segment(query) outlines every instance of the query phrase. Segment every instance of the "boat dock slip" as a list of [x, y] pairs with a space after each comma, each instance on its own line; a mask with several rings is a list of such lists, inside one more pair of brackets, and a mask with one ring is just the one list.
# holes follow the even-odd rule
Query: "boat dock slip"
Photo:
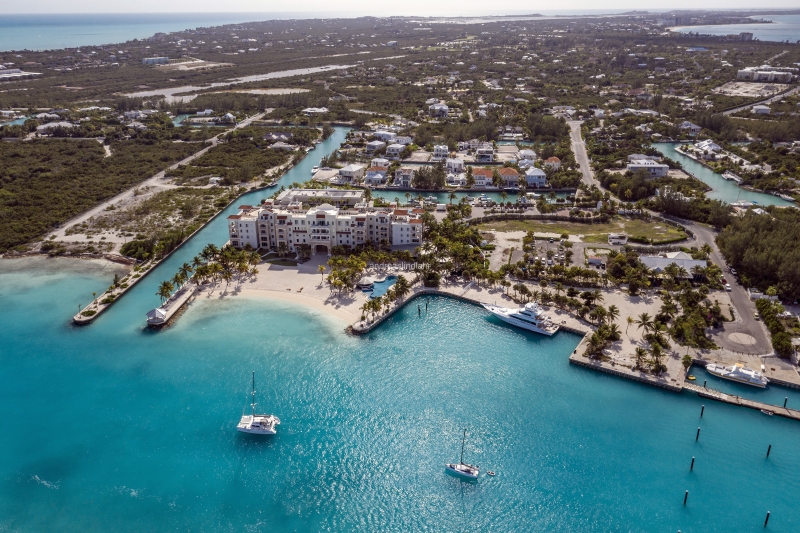
[[177, 291], [161, 306], [147, 313], [147, 322], [150, 327], [160, 327], [166, 324], [191, 298], [197, 292], [197, 285], [191, 281], [188, 281]]
[[683, 388], [691, 391], [697, 393], [700, 397], [712, 399], [729, 404], [742, 406], [757, 410], [762, 410], [771, 412], [776, 415], [800, 421], [800, 411], [772, 405], [750, 400], [734, 395], [727, 394], [716, 390], [706, 388], [693, 384], [685, 383]]

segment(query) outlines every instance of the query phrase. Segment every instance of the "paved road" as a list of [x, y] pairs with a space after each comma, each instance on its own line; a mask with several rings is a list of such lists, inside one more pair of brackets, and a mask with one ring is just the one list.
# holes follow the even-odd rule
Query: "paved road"
[[[186, 164], [200, 157], [219, 143], [219, 138], [230, 130], [226, 130], [208, 140], [208, 145], [199, 151], [161, 171], [155, 175], [110, 199], [86, 211], [61, 225], [58, 229], [50, 234], [55, 236], [56, 240], [69, 240], [69, 236], [65, 233], [68, 228], [85, 221], [104, 212], [109, 206], [133, 198], [135, 190], [144, 187], [167, 189], [177, 186], [164, 182], [165, 172]], [[246, 119], [235, 125], [233, 129], [245, 127], [264, 116], [264, 112]]]
[[[768, 354], [773, 351], [762, 322], [754, 319], [756, 308], [743, 287], [737, 283], [733, 275], [726, 271], [724, 258], [715, 241], [717, 232], [709, 227], [693, 221], [667, 216], [666, 218], [679, 222], [688, 228], [695, 234], [696, 238], [692, 244], [699, 248], [706, 244], [712, 248], [711, 260], [725, 270], [724, 277], [731, 286], [732, 290], [729, 295], [736, 310], [736, 322], [726, 322], [722, 331], [714, 332], [714, 341], [722, 347], [733, 351], [749, 353]], [[732, 341], [727, 337], [733, 333], [744, 333], [755, 338], [755, 344], [745, 345]]]
[[576, 161], [579, 165], [582, 173], [582, 179], [588, 186], [595, 185], [600, 188], [600, 185], [595, 178], [591, 169], [585, 143], [581, 135], [581, 129], [582, 121], [568, 121], [573, 152], [575, 155]]
[[[766, 354], [772, 353], [772, 348], [762, 322], [755, 320], [754, 315], [756, 308], [743, 287], [739, 285], [730, 273], [725, 272], [725, 278], [733, 289], [729, 294], [736, 311], [737, 318], [736, 322], [728, 322], [721, 331], [714, 332], [713, 336], [716, 343], [724, 348], [739, 352]], [[679, 222], [691, 230], [696, 236], [694, 242], [689, 244], [699, 247], [707, 244], [712, 248], [711, 260], [725, 270], [725, 261], [715, 241], [717, 233], [714, 229], [690, 220], [667, 216], [666, 218]], [[572, 148], [583, 174], [583, 181], [588, 184], [600, 185], [595, 179], [589, 165], [585, 144], [581, 136], [580, 127], [581, 121], [568, 121], [571, 131]], [[746, 345], [732, 341], [728, 336], [733, 333], [744, 333], [753, 337], [756, 342]], [[650, 213], [655, 216], [663, 216], [657, 213]]]
[[768, 104], [779, 100], [796, 93], [800, 90], [800, 87], [796, 87], [788, 91], [778, 94], [760, 101], [745, 105], [732, 109], [723, 112], [724, 115], [730, 115], [737, 112], [747, 109], [755, 105]]

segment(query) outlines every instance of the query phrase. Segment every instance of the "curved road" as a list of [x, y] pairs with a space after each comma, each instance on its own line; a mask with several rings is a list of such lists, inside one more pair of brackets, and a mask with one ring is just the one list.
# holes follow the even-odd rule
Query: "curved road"
[[[754, 315], [756, 308], [744, 288], [739, 285], [730, 273], [724, 273], [725, 279], [731, 285], [732, 290], [729, 294], [736, 312], [736, 322], [726, 322], [721, 332], [712, 332], [715, 342], [723, 348], [737, 352], [743, 352], [755, 354], [769, 354], [773, 352], [769, 339], [761, 321], [755, 320]], [[665, 216], [663, 217], [682, 224], [695, 234], [694, 245], [698, 247], [708, 244], [712, 250], [710, 259], [725, 271], [725, 261], [715, 241], [717, 233], [714, 229], [696, 222], [675, 217]], [[581, 121], [567, 121], [569, 125], [573, 151], [582, 173], [584, 183], [600, 187], [591, 170], [584, 140], [581, 135]], [[756, 341], [752, 344], [747, 345], [730, 340], [729, 336], [733, 333], [742, 333], [752, 336]], [[653, 212], [653, 215], [664, 216]]]

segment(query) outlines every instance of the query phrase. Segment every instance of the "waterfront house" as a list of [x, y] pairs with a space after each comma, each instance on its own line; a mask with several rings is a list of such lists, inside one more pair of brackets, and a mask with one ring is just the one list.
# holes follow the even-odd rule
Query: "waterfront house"
[[392, 159], [399, 159], [406, 147], [403, 144], [394, 143], [387, 146], [385, 153], [386, 157]]
[[395, 144], [400, 144], [406, 146], [412, 144], [413, 140], [410, 136], [397, 136], [394, 140]]
[[475, 183], [474, 187], [479, 188], [485, 188], [493, 185], [493, 173], [491, 169], [485, 168], [477, 168], [473, 167], [473, 176]]
[[559, 170], [561, 166], [561, 160], [557, 157], [553, 156], [548, 158], [548, 159], [544, 161], [544, 166], [545, 166], [555, 171]]
[[374, 133], [373, 136], [378, 140], [388, 143], [394, 142], [398, 134], [392, 132], [386, 131], [381, 130]]
[[494, 162], [494, 148], [491, 143], [483, 143], [475, 149], [475, 158], [477, 162]]
[[709, 138], [708, 140], [700, 141], [695, 143], [694, 147], [701, 152], [706, 151], [714, 153], [719, 153], [722, 149], [722, 147], [711, 140]]
[[535, 151], [530, 149], [523, 149], [519, 150], [518, 157], [520, 160], [526, 160], [535, 161], [537, 159], [537, 155]]
[[365, 148], [365, 153], [369, 154], [373, 154], [381, 150], [386, 147], [386, 142], [376, 140], [366, 143]]
[[445, 145], [435, 145], [433, 153], [431, 160], [434, 161], [440, 161], [446, 159], [449, 155], [449, 148]]
[[446, 177], [446, 185], [453, 187], [466, 187], [466, 178], [465, 174], [461, 173], [455, 174], [457, 173], [448, 173]]
[[643, 160], [634, 160], [626, 164], [626, 170], [633, 172], [642, 169], [648, 172], [650, 178], [654, 178], [666, 176], [668, 174], [669, 166], [649, 159], [645, 159]]
[[465, 167], [464, 163], [461, 159], [457, 158], [447, 158], [445, 164], [446, 171], [450, 173], [454, 173], [456, 174], [465, 172]]
[[379, 158], [373, 158], [370, 162], [370, 166], [373, 167], [389, 167], [391, 163], [389, 159], [385, 158], [377, 157]]
[[403, 167], [404, 168], [397, 169], [395, 173], [393, 185], [398, 187], [409, 188], [411, 187], [415, 171], [413, 168]]
[[547, 178], [546, 174], [542, 169], [535, 167], [531, 167], [526, 170], [525, 175], [526, 186], [529, 188], [541, 188], [547, 186]]
[[378, 167], [374, 166], [367, 169], [364, 180], [364, 185], [375, 186], [380, 186], [386, 184], [387, 178], [388, 168], [384, 167]]
[[355, 183], [359, 181], [363, 178], [365, 173], [365, 169], [364, 165], [356, 164], [351, 164], [339, 170], [339, 176], [343, 182], [350, 183]]
[[503, 183], [503, 186], [508, 187], [515, 187], [519, 186], [519, 173], [515, 169], [508, 167], [500, 167], [498, 170]]

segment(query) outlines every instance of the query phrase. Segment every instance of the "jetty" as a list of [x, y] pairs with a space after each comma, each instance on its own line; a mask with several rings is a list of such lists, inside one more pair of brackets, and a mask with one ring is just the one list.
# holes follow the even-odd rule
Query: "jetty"
[[161, 306], [152, 310], [147, 313], [147, 322], [148, 326], [158, 328], [166, 325], [169, 321], [196, 293], [198, 288], [196, 284], [191, 279], [182, 286]]
[[800, 421], [800, 411], [783, 407], [750, 400], [736, 395], [732, 395], [690, 383], [684, 383], [683, 388], [692, 392], [695, 392], [698, 396], [734, 405], [738, 405], [752, 409], [763, 411], [768, 411], [776, 415]]

